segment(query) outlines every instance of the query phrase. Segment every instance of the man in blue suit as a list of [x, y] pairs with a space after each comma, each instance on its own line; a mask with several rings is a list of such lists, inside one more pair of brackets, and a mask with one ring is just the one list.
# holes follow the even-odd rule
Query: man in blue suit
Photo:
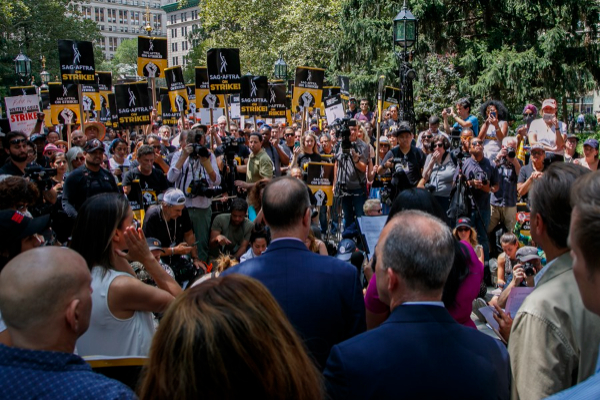
[[510, 369], [507, 351], [501, 342], [454, 321], [441, 301], [443, 288], [453, 264], [454, 248], [452, 234], [444, 222], [419, 211], [405, 211], [393, 218], [382, 231], [376, 251], [377, 288], [381, 300], [391, 305], [391, 315], [380, 327], [362, 334], [333, 347], [324, 372], [328, 392], [333, 399], [388, 399], [392, 398], [421, 399], [476, 399], [485, 398], [510, 399]]
[[311, 215], [310, 204], [306, 186], [302, 181], [288, 177], [281, 177], [275, 179], [268, 184], [263, 192], [262, 209], [266, 223], [270, 227], [273, 240], [265, 252], [259, 257], [251, 259], [225, 271], [221, 274], [242, 273], [260, 281], [268, 288], [284, 311], [292, 324], [300, 334], [320, 369], [324, 366], [332, 346], [365, 331], [366, 327], [364, 302], [357, 269], [350, 264], [327, 256], [323, 256], [310, 252], [304, 242], [310, 230]]

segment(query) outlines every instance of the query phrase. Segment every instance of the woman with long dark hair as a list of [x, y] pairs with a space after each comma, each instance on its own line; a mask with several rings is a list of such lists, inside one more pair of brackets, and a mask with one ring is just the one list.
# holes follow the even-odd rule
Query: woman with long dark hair
[[138, 392], [140, 399], [233, 399], [244, 398], [267, 399], [322, 399], [324, 395], [321, 375], [307, 354], [305, 347], [280, 307], [265, 286], [255, 279], [239, 274], [211, 279], [189, 289], [176, 299], [166, 312], [153, 340], [148, 363]]
[[[155, 329], [151, 312], [163, 312], [173, 300], [182, 290], [175, 280], [161, 267], [150, 251], [142, 230], [134, 227], [133, 214], [126, 197], [113, 193], [93, 196], [84, 203], [78, 213], [72, 236], [71, 248], [83, 256], [91, 270], [92, 280], [92, 310], [89, 329], [77, 342], [79, 355], [130, 356], [147, 356]], [[141, 262], [158, 287], [147, 285], [137, 279], [129, 261]]]
[[[455, 254], [453, 266], [445, 285], [442, 300], [450, 313], [456, 321], [464, 325], [475, 327], [475, 325], [470, 319], [472, 303], [476, 296], [471, 298], [471, 287], [476, 282], [477, 289], [483, 277], [483, 265], [475, 262], [476, 258], [473, 251], [461, 242], [455, 241]], [[386, 224], [399, 212], [407, 210], [420, 210], [436, 217], [446, 222], [446, 216], [442, 208], [431, 193], [424, 189], [410, 189], [401, 192], [395, 200], [390, 211]], [[365, 298], [367, 329], [373, 329], [385, 321], [389, 315], [389, 305], [380, 301], [378, 297], [375, 274], [372, 275]], [[473, 283], [469, 278], [472, 274]], [[373, 260], [372, 265], [376, 265]]]
[[477, 132], [479, 139], [483, 141], [484, 151], [484, 156], [492, 161], [502, 148], [502, 142], [508, 133], [508, 111], [505, 105], [500, 100], [489, 100], [480, 107], [480, 113], [485, 122], [482, 125], [479, 132]]

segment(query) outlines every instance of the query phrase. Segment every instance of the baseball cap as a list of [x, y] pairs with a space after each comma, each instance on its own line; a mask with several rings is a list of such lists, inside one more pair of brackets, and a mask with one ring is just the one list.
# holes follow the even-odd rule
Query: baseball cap
[[257, 120], [256, 123], [257, 125], [261, 124], [265, 124], [264, 120]]
[[96, 150], [100, 150], [104, 151], [104, 147], [103, 143], [99, 140], [97, 139], [94, 139], [87, 141], [83, 148], [83, 149], [86, 153], [90, 153], [96, 151]]
[[567, 139], [571, 139], [572, 138], [577, 140], [578, 141], [579, 141], [579, 137], [577, 135], [570, 133], [568, 134], [567, 135]]
[[30, 140], [31, 142], [35, 142], [36, 140], [43, 139], [45, 140], [46, 139], [45, 135], [41, 134], [33, 134], [32, 136], [31, 134]]
[[164, 250], [162, 249], [162, 245], [160, 240], [159, 240], [155, 238], [149, 237], [145, 239], [147, 243], [150, 251], [157, 250], [159, 250], [163, 252], [164, 254]]
[[516, 253], [516, 258], [521, 262], [525, 262], [536, 259], [541, 259], [541, 258], [538, 254], [537, 248], [532, 246], [526, 246], [519, 248]]
[[550, 107], [554, 109], [557, 109], [557, 104], [555, 99], [547, 99], [543, 101], [542, 105], [542, 109], [547, 108], [545, 107]]
[[531, 151], [534, 150], [538, 149], [544, 151], [545, 153], [545, 150], [543, 146], [544, 145], [542, 145], [538, 143], [537, 143], [533, 145], [532, 145], [530, 149]]
[[37, 233], [40, 234], [48, 228], [50, 220], [50, 215], [44, 215], [33, 219], [26, 216], [20, 212], [15, 210], [2, 210], [0, 213], [0, 237], [3, 241], [15, 239], [19, 240]]
[[356, 97], [352, 96], [350, 96], [349, 99], [349, 101], [356, 101]]
[[185, 195], [180, 189], [172, 188], [165, 192], [162, 199], [165, 203], [169, 205], [174, 206], [185, 204], [186, 199]]
[[338, 245], [337, 253], [335, 258], [339, 259], [343, 261], [348, 261], [352, 258], [352, 253], [356, 250], [356, 246], [355, 242], [351, 239], [346, 238], [341, 240]]
[[379, 141], [380, 144], [390, 144], [390, 143], [389, 139], [385, 136], [380, 136]]
[[584, 146], [588, 145], [596, 149], [597, 151], [599, 148], [599, 143], [596, 139], [590, 138], [589, 138], [584, 142]]
[[465, 227], [472, 228], [472, 224], [470, 218], [464, 217], [462, 217], [457, 220], [456, 228], [461, 227]]

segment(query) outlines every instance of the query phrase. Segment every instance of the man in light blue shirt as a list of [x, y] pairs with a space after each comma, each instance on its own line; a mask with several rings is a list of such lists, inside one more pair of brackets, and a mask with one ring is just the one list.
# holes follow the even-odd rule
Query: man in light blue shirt
[[[456, 102], [456, 111], [451, 108], [445, 109], [442, 111], [442, 115], [444, 122], [444, 131], [448, 134], [455, 135], [459, 135], [463, 128], [471, 128], [476, 137], [479, 133], [479, 123], [477, 117], [471, 114], [471, 104], [468, 98], [462, 98]], [[455, 122], [451, 130], [448, 121], [448, 116], [450, 115], [454, 118]]]

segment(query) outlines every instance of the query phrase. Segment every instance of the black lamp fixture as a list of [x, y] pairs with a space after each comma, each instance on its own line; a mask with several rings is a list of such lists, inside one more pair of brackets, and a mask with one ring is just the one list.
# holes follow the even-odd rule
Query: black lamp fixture
[[416, 44], [418, 37], [418, 30], [417, 19], [407, 7], [405, 0], [401, 11], [396, 16], [393, 21], [394, 44], [398, 46], [406, 49], [411, 47]]
[[16, 74], [20, 77], [24, 83], [26, 78], [31, 75], [31, 59], [22, 53], [21, 49], [19, 54], [14, 60], [15, 66], [15, 70]]
[[49, 83], [51, 77], [49, 73], [47, 72], [45, 68], [46, 60], [45, 56], [41, 56], [40, 58], [42, 66], [42, 71], [40, 74], [40, 76], [42, 84], [40, 88], [43, 90], [48, 90], [48, 81]]
[[277, 79], [286, 80], [287, 78], [287, 65], [283, 58], [282, 52], [280, 52], [279, 59], [275, 62], [274, 67], [274, 77]]

